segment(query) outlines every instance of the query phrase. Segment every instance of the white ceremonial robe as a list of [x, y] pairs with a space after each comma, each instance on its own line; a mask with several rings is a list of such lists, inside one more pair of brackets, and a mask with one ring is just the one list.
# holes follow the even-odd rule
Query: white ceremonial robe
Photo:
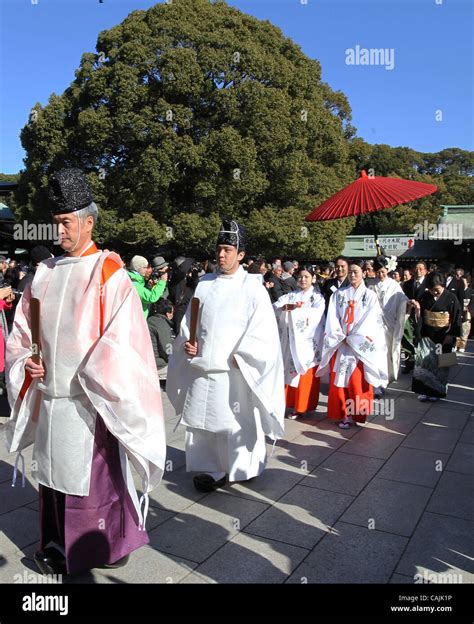
[[397, 380], [400, 364], [401, 342], [403, 336], [406, 314], [406, 303], [408, 299], [399, 284], [391, 278], [387, 277], [382, 281], [378, 282], [374, 287], [374, 291], [377, 295], [382, 311], [387, 349], [388, 363], [388, 371], [389, 381]]
[[[34, 442], [34, 455], [38, 469], [34, 474], [40, 484], [67, 494], [85, 496], [89, 494], [96, 416], [98, 412], [107, 428], [118, 441], [124, 478], [136, 506], [137, 500], [127, 459], [131, 461], [142, 479], [142, 487], [145, 494], [159, 484], [164, 468], [166, 448], [164, 423], [159, 381], [148, 329], [137, 294], [126, 272], [120, 267], [101, 287], [101, 277], [104, 261], [108, 257], [121, 265], [121, 259], [115, 254], [98, 251], [81, 257], [63, 256], [46, 260], [39, 265], [33, 281], [26, 289], [18, 305], [6, 352], [6, 369], [9, 400], [12, 410], [11, 418], [4, 426], [8, 451], [20, 451]], [[40, 323], [41, 354], [46, 370], [44, 381], [32, 380], [22, 401], [19, 393], [25, 378], [25, 363], [32, 353], [30, 313], [30, 297], [38, 298], [41, 304]]]
[[[326, 321], [322, 355], [320, 365], [316, 375], [320, 377], [330, 371], [330, 362], [333, 355], [337, 353], [333, 368], [336, 386], [346, 388], [359, 360], [363, 363], [365, 380], [374, 387], [386, 387], [388, 383], [387, 362], [387, 352], [383, 324], [382, 313], [375, 293], [368, 289], [363, 283], [356, 289], [350, 286], [340, 289], [331, 296]], [[348, 326], [345, 320], [350, 308], [350, 302], [353, 302], [354, 318], [353, 322]]]
[[[283, 295], [273, 304], [279, 327], [285, 374], [285, 384], [298, 388], [301, 375], [305, 374], [309, 369], [318, 365], [321, 357], [324, 326], [325, 301], [318, 289], [311, 287], [307, 291], [299, 290]], [[282, 307], [288, 304], [295, 304], [302, 301], [302, 306], [291, 311], [283, 311]]]
[[186, 444], [187, 471], [227, 472], [230, 481], [245, 480], [261, 473], [266, 465], [265, 435], [274, 440], [285, 435], [283, 429], [285, 406], [282, 357], [276, 321], [267, 292], [260, 282], [240, 268], [233, 275], [209, 274], [201, 279], [195, 292], [200, 304], [197, 332], [198, 356], [191, 358], [184, 352], [184, 343], [189, 339], [190, 305], [181, 324], [180, 333], [175, 340], [168, 366], [167, 394], [182, 424], [187, 427]]

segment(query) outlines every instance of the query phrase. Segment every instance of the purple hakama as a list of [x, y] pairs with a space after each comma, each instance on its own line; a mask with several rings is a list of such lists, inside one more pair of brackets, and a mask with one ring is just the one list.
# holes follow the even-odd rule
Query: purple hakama
[[40, 511], [40, 548], [43, 549], [52, 541], [63, 547], [66, 555], [67, 574], [79, 574], [93, 568], [113, 563], [149, 542], [146, 531], [138, 529], [138, 516], [124, 480], [121, 469], [118, 442], [108, 431], [101, 417], [97, 416], [91, 472], [89, 496], [76, 496], [67, 494], [39, 485]]

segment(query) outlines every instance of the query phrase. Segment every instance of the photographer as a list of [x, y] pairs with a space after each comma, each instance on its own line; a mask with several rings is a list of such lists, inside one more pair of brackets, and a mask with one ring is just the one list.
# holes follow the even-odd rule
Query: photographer
[[138, 294], [141, 301], [145, 319], [148, 317], [150, 305], [155, 303], [162, 297], [167, 285], [168, 275], [167, 270], [160, 274], [153, 271], [148, 279], [154, 284], [151, 289], [147, 288], [145, 280], [149, 267], [148, 261], [143, 256], [134, 256], [130, 262], [130, 268], [128, 274]]
[[166, 274], [168, 275], [168, 283], [162, 296], [164, 298], [168, 298], [169, 294], [169, 290], [168, 290], [170, 275], [169, 265], [162, 256], [157, 256], [152, 259], [151, 265], [151, 269], [148, 270], [152, 272], [148, 278], [148, 283], [149, 287], [153, 287], [155, 278], [162, 279], [163, 275]]

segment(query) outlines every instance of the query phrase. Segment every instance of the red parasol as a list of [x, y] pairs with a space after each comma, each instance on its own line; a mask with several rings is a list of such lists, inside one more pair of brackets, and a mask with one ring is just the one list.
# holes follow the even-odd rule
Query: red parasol
[[375, 238], [378, 238], [372, 213], [387, 208], [393, 207], [422, 197], [438, 191], [437, 186], [425, 183], [403, 179], [383, 177], [369, 177], [364, 169], [359, 179], [338, 192], [312, 211], [304, 220], [309, 221], [332, 220], [369, 213], [371, 217]]

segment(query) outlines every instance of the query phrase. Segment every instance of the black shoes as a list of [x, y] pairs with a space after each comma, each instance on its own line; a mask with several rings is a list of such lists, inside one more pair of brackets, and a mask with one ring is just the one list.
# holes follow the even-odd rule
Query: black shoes
[[193, 477], [193, 482], [196, 489], [203, 492], [211, 492], [225, 485], [227, 481], [227, 475], [216, 481], [211, 475], [203, 473], [205, 474], [200, 474]]
[[63, 554], [53, 547], [48, 547], [42, 551], [38, 551], [34, 556], [34, 560], [41, 573], [45, 575], [66, 575], [67, 571], [65, 558]]
[[[67, 575], [67, 570], [65, 558], [55, 547], [49, 547], [42, 551], [38, 551], [34, 556], [34, 560], [41, 573], [45, 575]], [[119, 568], [126, 565], [129, 561], [130, 555], [128, 554], [112, 564], [105, 564], [101, 566], [96, 566], [105, 569], [112, 569]]]
[[130, 557], [129, 553], [127, 555], [123, 557], [115, 562], [110, 564], [105, 564], [101, 566], [100, 565], [101, 569], [112, 569], [119, 568], [125, 566], [128, 562], [130, 558]]
[[408, 374], [412, 372], [415, 366], [415, 361], [410, 358], [406, 358], [402, 361], [401, 366], [401, 370], [402, 374]]

